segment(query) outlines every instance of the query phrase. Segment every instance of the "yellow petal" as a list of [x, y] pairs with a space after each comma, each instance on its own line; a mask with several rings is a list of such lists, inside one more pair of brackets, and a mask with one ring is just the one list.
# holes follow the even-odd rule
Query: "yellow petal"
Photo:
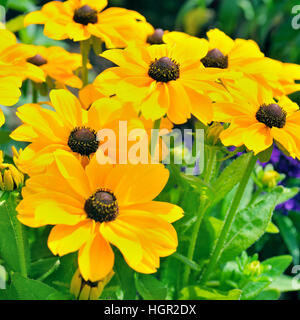
[[53, 227], [49, 235], [48, 240], [48, 246], [54, 255], [62, 256], [69, 253], [79, 250], [89, 238], [91, 235], [93, 224], [91, 220], [87, 220], [73, 226], [61, 225], [57, 225]]
[[89, 241], [80, 249], [78, 256], [78, 263], [81, 275], [86, 281], [89, 280], [94, 282], [100, 280], [109, 274], [113, 267], [114, 263], [114, 254], [109, 244], [101, 235], [96, 229], [94, 235], [90, 237]]

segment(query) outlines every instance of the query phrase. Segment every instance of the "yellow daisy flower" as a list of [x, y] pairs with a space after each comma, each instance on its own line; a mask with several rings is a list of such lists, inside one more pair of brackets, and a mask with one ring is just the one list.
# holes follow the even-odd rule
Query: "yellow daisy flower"
[[84, 280], [97, 281], [109, 274], [114, 264], [114, 254], [110, 244], [116, 246], [122, 253], [129, 266], [138, 272], [147, 273], [154, 273], [159, 266], [159, 258], [170, 255], [177, 249], [177, 237], [176, 232], [171, 223], [182, 217], [182, 209], [175, 205], [152, 200], [161, 192], [168, 180], [169, 172], [163, 165], [99, 165], [95, 156], [84, 169], [76, 157], [67, 151], [59, 150], [54, 153], [55, 162], [45, 174], [32, 176], [27, 182], [22, 194], [24, 198], [17, 207], [18, 219], [24, 224], [31, 227], [38, 227], [46, 225], [55, 225], [51, 231], [48, 240], [48, 245], [53, 254], [61, 256], [79, 250], [78, 257], [79, 270]]
[[282, 64], [278, 61], [265, 57], [258, 46], [253, 40], [237, 39], [233, 40], [223, 32], [217, 29], [212, 29], [207, 32], [207, 34], [209, 45], [209, 49], [207, 55], [202, 59], [202, 63], [208, 68], [217, 68], [230, 71], [236, 71], [241, 72], [246, 76], [256, 81], [261, 85], [276, 92], [280, 86], [279, 80], [282, 68]]
[[[81, 66], [81, 55], [76, 53], [70, 53], [61, 47], [53, 46], [48, 48], [43, 46], [25, 45], [21, 45], [24, 50], [23, 56], [24, 60], [33, 65], [38, 67], [43, 73], [45, 78], [49, 77], [55, 80], [60, 84], [67, 85], [71, 87], [78, 88], [82, 88], [82, 81], [73, 72]], [[28, 78], [36, 82], [35, 77], [32, 78], [31, 74], [28, 74]], [[31, 55], [33, 51], [35, 54]]]
[[[127, 121], [127, 133], [136, 128], [145, 129], [143, 122], [137, 117], [137, 113], [129, 106], [124, 108], [122, 103], [116, 99], [106, 98], [99, 99], [92, 103], [91, 107], [87, 111], [83, 108], [80, 102], [75, 96], [65, 89], [57, 89], [50, 92], [51, 105], [54, 110], [47, 109], [38, 104], [25, 104], [17, 109], [17, 115], [23, 123], [10, 134], [11, 138], [18, 141], [24, 141], [32, 143], [24, 149], [18, 160], [20, 169], [30, 175], [45, 171], [43, 170], [54, 161], [53, 152], [58, 149], [72, 152], [81, 160], [83, 165], [87, 164], [90, 158], [99, 148], [104, 155], [108, 156], [106, 148], [110, 147], [112, 151], [115, 150], [116, 162], [119, 158], [118, 149], [119, 136], [119, 121]], [[116, 134], [116, 146], [113, 141], [106, 141], [106, 144], [101, 144], [98, 139], [97, 132], [102, 129], [110, 129]], [[128, 144], [128, 150], [133, 143], [132, 142]]]
[[230, 126], [220, 134], [221, 141], [226, 146], [232, 145], [238, 147], [244, 145], [250, 150], [257, 154], [271, 147], [274, 140], [280, 148], [286, 150], [291, 157], [300, 159], [300, 114], [298, 105], [285, 96], [274, 100], [272, 91], [267, 90], [255, 82], [248, 79], [242, 79], [229, 90], [233, 98], [233, 102], [218, 102], [214, 104], [214, 121], [231, 122]]
[[[141, 112], [146, 119], [156, 120], [167, 114], [168, 118], [174, 123], [179, 124], [184, 123], [190, 118], [192, 114], [204, 123], [209, 123], [212, 118], [212, 112], [211, 101], [205, 92], [218, 90], [223, 92], [223, 88], [215, 82], [219, 75], [218, 73], [212, 73], [203, 66], [200, 61], [207, 53], [208, 48], [206, 40], [202, 40], [191, 37], [187, 39], [184, 46], [175, 44], [166, 44], [143, 47], [129, 46], [125, 50], [115, 49], [106, 51], [101, 55], [119, 66], [104, 70], [95, 80], [94, 84], [102, 93], [108, 95], [117, 94], [121, 100], [135, 103], [137, 110]], [[203, 46], [198, 46], [200, 41]]]
[[35, 81], [45, 81], [44, 72], [34, 65], [28, 62], [23, 58], [25, 54], [32, 56], [36, 54], [35, 48], [31, 46], [25, 46], [17, 42], [17, 40], [14, 34], [7, 30], [0, 30], [0, 36], [1, 40], [0, 47], [0, 77], [5, 76], [17, 77], [23, 80], [30, 76]]
[[[26, 76], [30, 74], [37, 80], [44, 80], [44, 77], [40, 70], [34, 66], [32, 67], [27, 62], [20, 59], [20, 46], [17, 42], [15, 35], [9, 31], [4, 29], [0, 29], [0, 36], [1, 40], [0, 47], [0, 105], [11, 106], [17, 103], [21, 94], [20, 88], [23, 80]], [[0, 127], [4, 124], [5, 120], [4, 115], [0, 108]]]
[[76, 41], [80, 41], [88, 39], [92, 36], [100, 38], [109, 48], [116, 47], [123, 47], [127, 45], [128, 41], [140, 37], [139, 33], [144, 27], [145, 18], [137, 12], [121, 8], [110, 8], [103, 10], [108, 4], [108, 0], [69, 0], [64, 2], [56, 1], [52, 1], [44, 5], [41, 10], [30, 13], [26, 16], [24, 21], [25, 25], [36, 24], [44, 24], [44, 34], [49, 37], [56, 40], [63, 40], [68, 38]]

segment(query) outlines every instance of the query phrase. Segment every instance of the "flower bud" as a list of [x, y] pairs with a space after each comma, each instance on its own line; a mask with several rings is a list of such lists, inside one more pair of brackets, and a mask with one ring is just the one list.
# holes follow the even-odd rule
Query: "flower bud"
[[274, 170], [269, 170], [271, 171], [265, 171], [262, 177], [262, 180], [261, 180], [264, 185], [270, 188], [272, 188], [276, 186], [280, 178], [280, 174]]
[[224, 129], [224, 128], [221, 123], [215, 122], [208, 128], [206, 135], [206, 140], [207, 144], [214, 145], [215, 145], [218, 143], [220, 135]]
[[256, 277], [261, 275], [263, 271], [263, 267], [260, 263], [259, 261], [252, 261], [252, 262], [246, 265], [244, 272], [247, 275], [255, 277], [256, 275]]
[[109, 282], [113, 276], [115, 271], [111, 270], [111, 271], [107, 276], [102, 279], [98, 281], [93, 282], [88, 280], [88, 281], [84, 280], [81, 275], [79, 270], [78, 268], [74, 275], [71, 282], [70, 291], [78, 300], [98, 300], [101, 295], [105, 287]]
[[[24, 183], [24, 176], [22, 172], [18, 170], [16, 166], [12, 164], [2, 162], [4, 161], [3, 152], [0, 152], [0, 189], [3, 191], [12, 191], [16, 189], [19, 189]], [[16, 152], [15, 148], [12, 153]]]

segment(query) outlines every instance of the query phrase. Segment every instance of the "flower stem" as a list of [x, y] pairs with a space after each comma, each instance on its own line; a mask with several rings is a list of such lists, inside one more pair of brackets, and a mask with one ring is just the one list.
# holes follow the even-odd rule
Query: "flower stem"
[[155, 120], [152, 131], [151, 136], [150, 147], [150, 152], [151, 158], [155, 158], [155, 153], [157, 144], [159, 140], [159, 131], [161, 123], [161, 118], [156, 120]]
[[[207, 210], [209, 206], [209, 202], [206, 193], [206, 187], [202, 187], [200, 193], [200, 202], [196, 220], [192, 234], [187, 256], [188, 259], [193, 260], [198, 234], [204, 217]], [[213, 171], [214, 166], [216, 162], [216, 150], [209, 148], [207, 150], [208, 155], [207, 160], [207, 165], [204, 176], [203, 181], [204, 179], [205, 184], [208, 184], [211, 178], [211, 175]], [[183, 276], [183, 286], [186, 286], [188, 284], [191, 268], [186, 264]]]
[[216, 266], [217, 263], [222, 254], [227, 238], [233, 222], [238, 212], [238, 209], [242, 198], [249, 180], [256, 163], [257, 159], [253, 154], [249, 160], [243, 176], [228, 213], [225, 218], [224, 224], [217, 242], [208, 264], [201, 277], [200, 282], [203, 284], [208, 280], [209, 276]]
[[32, 103], [37, 103], [38, 101], [38, 89], [36, 87], [34, 82], [33, 81], [31, 82], [32, 86]]
[[83, 87], [87, 85], [88, 83], [88, 67], [87, 69], [88, 62], [88, 58], [90, 50], [90, 39], [88, 39], [80, 42], [80, 50], [82, 58], [82, 68], [81, 73], [82, 83]]

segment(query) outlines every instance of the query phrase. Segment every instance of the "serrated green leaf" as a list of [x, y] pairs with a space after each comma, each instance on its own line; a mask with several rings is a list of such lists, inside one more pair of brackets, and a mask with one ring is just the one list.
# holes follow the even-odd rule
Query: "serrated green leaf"
[[225, 262], [233, 259], [249, 247], [262, 236], [271, 220], [272, 214], [275, 207], [278, 196], [281, 194], [283, 188], [279, 187], [266, 194], [264, 199], [253, 205], [238, 212], [232, 226], [226, 241], [220, 261], [221, 262]]
[[244, 173], [249, 160], [252, 155], [251, 153], [247, 153], [240, 156], [229, 164], [222, 172], [218, 179], [213, 183], [212, 187], [214, 194], [213, 200], [213, 204], [215, 204], [221, 200], [240, 182], [242, 177]]

